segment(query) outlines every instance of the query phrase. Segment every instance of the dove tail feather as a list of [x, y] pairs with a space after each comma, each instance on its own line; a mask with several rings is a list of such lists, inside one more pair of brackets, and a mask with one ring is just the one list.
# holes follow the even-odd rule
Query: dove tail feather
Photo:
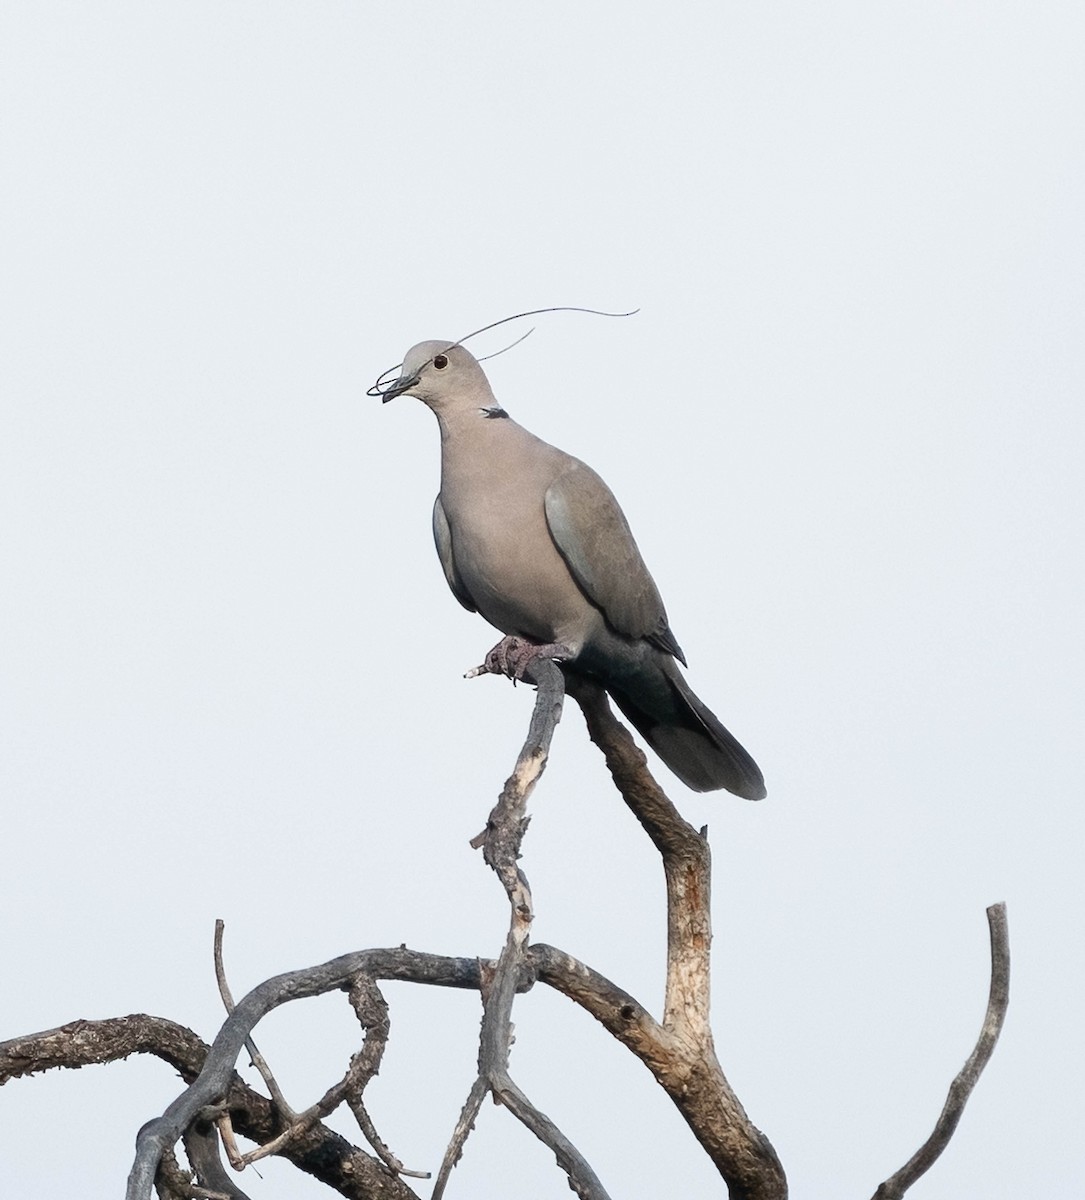
[[608, 686], [615, 703], [669, 768], [691, 789], [700, 792], [724, 789], [745, 799], [758, 800], [765, 797], [766, 790], [762, 774], [752, 757], [693, 692], [669, 657], [661, 663], [673, 702], [667, 712], [648, 712], [623, 693]]

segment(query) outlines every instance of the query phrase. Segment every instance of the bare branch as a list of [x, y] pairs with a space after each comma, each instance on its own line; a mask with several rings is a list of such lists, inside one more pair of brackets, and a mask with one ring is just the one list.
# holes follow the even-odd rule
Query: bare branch
[[[527, 823], [526, 802], [544, 769], [552, 736], [561, 714], [565, 681], [551, 654], [564, 648], [517, 646], [517, 672], [538, 686], [528, 734], [514, 769], [488, 819], [486, 829], [470, 842], [475, 848], [483, 847], [485, 860], [501, 881], [510, 902], [510, 926], [504, 947], [491, 972], [483, 974], [483, 1014], [479, 1054], [479, 1073], [467, 1098], [444, 1157], [432, 1199], [441, 1200], [453, 1166], [458, 1161], [487, 1090], [554, 1151], [558, 1161], [569, 1177], [570, 1187], [585, 1200], [608, 1200], [604, 1188], [584, 1158], [551, 1120], [539, 1111], [509, 1077], [508, 1065], [512, 1034], [511, 1010], [515, 993], [531, 981], [527, 950], [533, 911], [529, 882], [517, 864]], [[507, 673], [510, 661], [502, 652], [512, 640], [507, 639], [488, 654], [485, 665], [468, 674]]]
[[161, 1160], [155, 1180], [155, 1188], [160, 1200], [188, 1200], [192, 1193], [192, 1182], [191, 1173], [182, 1169], [171, 1149]]
[[464, 1144], [473, 1128], [482, 1104], [490, 1089], [489, 1080], [481, 1074], [476, 1077], [465, 1101], [445, 1152], [436, 1180], [431, 1200], [441, 1200], [447, 1186], [452, 1170], [462, 1156]]
[[[174, 1068], [187, 1083], [195, 1080], [207, 1064], [210, 1047], [190, 1030], [171, 1021], [142, 1014], [99, 1021], [76, 1021], [58, 1028], [0, 1043], [0, 1082], [57, 1068], [75, 1068], [125, 1059], [136, 1053], [153, 1054]], [[415, 1193], [382, 1166], [334, 1131], [319, 1124], [285, 1148], [282, 1155], [300, 1169], [351, 1200], [417, 1200]], [[281, 1121], [271, 1102], [247, 1086], [227, 1064], [222, 1085], [223, 1100], [239, 1133], [258, 1144], [267, 1141], [281, 1130]], [[458, 972], [437, 969], [441, 962], [457, 963], [474, 975], [474, 987], [479, 986], [476, 960], [439, 960], [433, 964], [422, 964], [418, 975], [427, 982], [466, 987], [473, 985]], [[204, 1162], [186, 1142], [193, 1165], [202, 1171]], [[206, 1124], [200, 1115], [188, 1128], [199, 1130]], [[241, 1196], [224, 1188], [212, 1182], [211, 1189]]]
[[489, 816], [486, 829], [470, 841], [474, 848], [482, 847], [487, 862], [498, 874], [508, 894], [517, 881], [508, 876], [509, 864], [514, 866], [526, 827], [526, 803], [545, 767], [552, 738], [562, 713], [565, 684], [563, 675], [552, 659], [541, 658], [533, 661], [530, 678], [537, 683], [537, 692], [527, 735], [514, 768]]
[[408, 1169], [390, 1150], [379, 1135], [367, 1110], [361, 1095], [354, 1096], [348, 1095], [346, 1099], [363, 1135], [379, 1159], [395, 1174], [413, 1178], [426, 1179], [431, 1177], [431, 1172]]
[[[0, 1084], [21, 1075], [151, 1053], [174, 1065], [190, 1086], [161, 1115], [140, 1130], [126, 1200], [150, 1200], [152, 1187], [166, 1200], [246, 1200], [223, 1169], [213, 1128], [221, 1121], [225, 1141], [234, 1129], [260, 1147], [244, 1156], [234, 1146], [230, 1158], [241, 1166], [275, 1152], [352, 1200], [418, 1200], [398, 1175], [411, 1175], [381, 1141], [363, 1104], [363, 1090], [379, 1068], [389, 1033], [387, 1007], [375, 981], [386, 979], [477, 990], [484, 1001], [477, 1074], [446, 1151], [432, 1197], [440, 1200], [488, 1092], [553, 1151], [580, 1200], [609, 1200], [588, 1162], [556, 1125], [533, 1105], [509, 1075], [513, 999], [539, 979], [579, 1004], [639, 1058], [675, 1104], [726, 1182], [731, 1200], [787, 1200], [787, 1183], [772, 1144], [750, 1121], [719, 1066], [710, 1025], [710, 853], [706, 836], [685, 822], [648, 771], [645, 757], [612, 714], [602, 689], [570, 676], [569, 689], [584, 712], [591, 738], [601, 747], [618, 790], [661, 854], [666, 882], [668, 923], [666, 992], [662, 1021], [607, 978], [555, 947], [529, 944], [534, 907], [529, 882], [517, 863], [528, 822], [526, 803], [543, 771], [564, 696], [563, 672], [548, 658], [529, 666], [538, 689], [527, 740], [482, 834], [472, 841], [501, 881], [511, 909], [505, 946], [495, 962], [422, 954], [405, 948], [364, 950], [267, 980], [234, 1005], [222, 963], [222, 924], [216, 924], [215, 969], [228, 1016], [211, 1048], [184, 1027], [148, 1016], [81, 1022], [0, 1044]], [[365, 1035], [343, 1078], [301, 1115], [291, 1111], [250, 1037], [261, 1017], [285, 1002], [347, 989]], [[898, 1200], [944, 1151], [999, 1037], [1007, 1007], [1010, 964], [1004, 904], [987, 909], [991, 935], [991, 989], [985, 1021], [976, 1047], [953, 1083], [934, 1132], [909, 1163], [879, 1187], [873, 1200]], [[320, 1120], [346, 1100], [380, 1161], [373, 1159], [324, 1126]], [[246, 1046], [273, 1093], [271, 1101], [248, 1088], [233, 1067]], [[182, 1137], [198, 1183], [177, 1164], [173, 1149]]]
[[[252, 1063], [263, 1079], [273, 1100], [277, 1105], [285, 1121], [295, 1121], [296, 1113], [286, 1100], [269, 1066], [253, 1040], [249, 1038], [245, 1043]], [[216, 918], [214, 940], [214, 962], [216, 979], [221, 999], [228, 1015], [233, 1012], [235, 1005], [226, 976], [223, 958], [224, 921]]]
[[506, 1071], [492, 1083], [495, 1097], [513, 1113], [542, 1143], [554, 1151], [558, 1164], [567, 1174], [570, 1188], [582, 1200], [609, 1200], [608, 1194], [588, 1162], [575, 1146], [548, 1117], [535, 1107], [509, 1077]]
[[488, 980], [484, 975], [484, 1007], [479, 1058], [480, 1074], [489, 1077], [494, 1071], [506, 1069], [511, 1041], [511, 1008], [520, 978], [533, 915], [533, 905], [529, 882], [517, 865], [522, 841], [528, 822], [525, 805], [546, 765], [550, 742], [562, 709], [564, 682], [560, 670], [552, 660], [541, 659], [532, 667], [538, 688], [528, 734], [513, 771], [489, 817], [483, 841], [484, 857], [501, 881], [510, 902], [510, 926], [505, 945]]
[[940, 1157], [954, 1134], [966, 1104], [992, 1054], [1002, 1029], [1008, 1006], [1010, 959], [1006, 907], [1003, 902], [987, 908], [991, 949], [991, 977], [988, 1003], [980, 1034], [972, 1053], [950, 1086], [946, 1101], [933, 1131], [928, 1139], [904, 1166], [879, 1186], [872, 1200], [899, 1200], [905, 1193]]
[[710, 1037], [711, 855], [707, 840], [682, 818], [648, 769], [646, 757], [623, 726], [615, 719], [602, 688], [578, 681], [569, 689], [584, 713], [591, 739], [602, 749], [616, 786], [662, 856], [667, 888], [668, 932], [666, 991], [663, 1026], [700, 1040]]
[[670, 1052], [670, 1040], [665, 1030], [634, 997], [573, 956], [553, 946], [537, 943], [531, 946], [527, 954], [539, 980], [565, 995], [587, 1011], [620, 1041], [646, 1062]]
[[[509, 1076], [508, 1067], [512, 1033], [511, 1011], [515, 993], [521, 989], [527, 970], [527, 946], [534, 912], [529, 882], [517, 865], [527, 824], [526, 803], [545, 767], [552, 736], [561, 715], [565, 687], [563, 674], [551, 657], [533, 656], [527, 673], [538, 688], [528, 734], [513, 771], [489, 817], [485, 830], [470, 843], [483, 848], [485, 860], [500, 879], [510, 902], [510, 925], [506, 943], [490, 975], [483, 974], [483, 1017], [480, 1037], [479, 1073], [466, 1100], [438, 1173], [432, 1200], [441, 1200], [453, 1167], [459, 1159], [487, 1090], [551, 1149], [568, 1176], [571, 1188], [584, 1200], [607, 1200], [607, 1193], [586, 1160], [557, 1126], [535, 1107]], [[474, 674], [485, 673], [487, 667], [477, 669]]]
[[[359, 1108], [364, 1089], [379, 1070], [389, 1032], [388, 1006], [374, 981], [363, 973], [353, 976], [348, 996], [365, 1033], [363, 1049], [352, 1057], [346, 1075], [304, 1112], [290, 1115], [291, 1124], [277, 1137], [242, 1156], [237, 1165], [240, 1169], [270, 1155], [281, 1153], [284, 1147], [312, 1128], [316, 1123], [332, 1113], [345, 1100], [353, 1100]], [[385, 1164], [400, 1173], [418, 1178], [429, 1178], [428, 1172], [406, 1170], [390, 1152], [373, 1130], [377, 1145], [373, 1146]], [[364, 1127], [374, 1129], [366, 1114]], [[245, 1044], [251, 1047], [251, 1040]]]
[[[230, 1112], [226, 1110], [219, 1113], [215, 1123], [224, 1151], [231, 1166], [234, 1170], [240, 1172], [245, 1167], [244, 1155], [239, 1146], [234, 1131]], [[278, 1113], [279, 1117], [282, 1118], [282, 1114]]]
[[639, 1056], [673, 1100], [725, 1180], [732, 1200], [784, 1200], [787, 1194], [786, 1176], [770, 1141], [752, 1124], [722, 1070], [715, 1052], [710, 1023], [711, 857], [706, 837], [685, 822], [648, 770], [645, 756], [611, 711], [604, 690], [584, 680], [569, 678], [569, 690], [584, 713], [590, 737], [601, 749], [618, 790], [661, 854], [666, 882], [668, 922], [667, 973], [663, 1022], [653, 1028], [642, 1008], [630, 999], [619, 1002], [615, 1018], [614, 984], [555, 954], [541, 960], [551, 971], [551, 982], [586, 1007]]
[[381, 1161], [391, 1170], [398, 1174], [425, 1179], [430, 1177], [429, 1172], [408, 1169], [391, 1152], [379, 1135], [364, 1105], [363, 1096], [364, 1090], [373, 1077], [378, 1074], [390, 1033], [390, 1024], [388, 1004], [375, 981], [367, 975], [356, 975], [347, 996], [364, 1032], [364, 1045], [362, 1051], [353, 1056], [343, 1092], [343, 1096], [355, 1117], [361, 1131]]
[[238, 1187], [222, 1164], [219, 1154], [219, 1142], [214, 1125], [206, 1121], [196, 1121], [184, 1131], [183, 1140], [186, 1153], [201, 1183], [212, 1192], [229, 1200], [249, 1200], [246, 1194]]
[[77, 1068], [125, 1059], [133, 1054], [151, 1054], [170, 1065], [185, 1079], [195, 1079], [206, 1057], [208, 1047], [194, 1032], [172, 1021], [143, 1014], [96, 1021], [77, 1020], [51, 1030], [25, 1035], [0, 1043], [0, 1086], [13, 1079], [60, 1068]]
[[[479, 963], [474, 959], [456, 959], [398, 948], [355, 952], [314, 967], [280, 975], [262, 983], [241, 1000], [222, 1027], [199, 1074], [187, 1091], [175, 1100], [160, 1117], [144, 1126], [137, 1138], [137, 1150], [126, 1193], [128, 1200], [145, 1200], [149, 1197], [157, 1163], [164, 1149], [175, 1144], [192, 1120], [206, 1107], [221, 1100], [235, 1075], [233, 1066], [252, 1028], [271, 1010], [288, 1001], [306, 998], [348, 986], [356, 974], [367, 974], [374, 978], [394, 979], [477, 990], [480, 985]], [[283, 1150], [293, 1161], [292, 1143]]]

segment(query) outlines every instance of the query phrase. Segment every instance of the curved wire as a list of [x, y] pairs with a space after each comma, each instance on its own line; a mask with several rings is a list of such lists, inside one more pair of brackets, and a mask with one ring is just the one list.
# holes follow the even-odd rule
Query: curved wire
[[[626, 317], [634, 315], [641, 310], [636, 308], [627, 312], [611, 312], [576, 306], [553, 306], [513, 314], [475, 330], [447, 345], [446, 350], [463, 345], [467, 340], [512, 321], [526, 317], [561, 312], [573, 312], [610, 317]], [[375, 398], [383, 397], [391, 388], [395, 381], [391, 376], [402, 368], [402, 362], [382, 372], [372, 386], [367, 389], [366, 395]], [[481, 357], [478, 361], [487, 361], [511, 349], [527, 338], [534, 330], [533, 326], [527, 332], [504, 348], [489, 355]]]
[[535, 331], [535, 327], [531, 327], [528, 331], [503, 348], [488, 355], [479, 357], [476, 361], [483, 362], [495, 358], [513, 348], [527, 338]]
[[639, 312], [639, 308], [625, 312], [617, 313], [572, 306], [555, 306], [514, 314], [484, 326], [468, 334], [451, 344], [449, 348], [453, 346], [461, 345], [469, 339], [509, 322], [521, 318], [559, 312], [574, 312], [611, 317], [626, 317], [634, 315]]

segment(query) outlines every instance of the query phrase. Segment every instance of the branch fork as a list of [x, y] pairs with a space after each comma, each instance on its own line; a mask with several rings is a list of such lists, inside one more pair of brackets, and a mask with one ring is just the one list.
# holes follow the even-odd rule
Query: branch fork
[[[773, 1146], [747, 1115], [719, 1065], [710, 1026], [711, 854], [706, 835], [684, 821], [647, 769], [645, 756], [613, 714], [600, 687], [561, 670], [555, 660], [562, 647], [509, 647], [503, 656], [500, 644], [472, 674], [501, 672], [535, 683], [537, 691], [527, 738], [483, 831], [472, 841], [502, 883], [509, 906], [509, 929], [498, 959], [451, 958], [400, 948], [361, 951], [267, 980], [235, 1004], [223, 968], [221, 921], [216, 926], [215, 967], [227, 1018], [210, 1048], [183, 1027], [147, 1015], [72, 1025], [0, 1044], [0, 1081], [58, 1066], [77, 1067], [146, 1051], [176, 1066], [189, 1086], [161, 1115], [141, 1129], [127, 1191], [128, 1200], [148, 1200], [155, 1185], [162, 1197], [246, 1200], [219, 1160], [219, 1132], [231, 1163], [238, 1170], [270, 1154], [282, 1155], [354, 1200], [417, 1200], [401, 1176], [429, 1177], [404, 1168], [379, 1137], [362, 1101], [364, 1088], [378, 1071], [388, 1036], [388, 1012], [378, 981], [388, 979], [479, 991], [483, 1005], [477, 1071], [435, 1180], [432, 1200], [441, 1200], [486, 1095], [506, 1107], [553, 1152], [580, 1200], [608, 1200], [607, 1192], [582, 1154], [516, 1084], [509, 1073], [514, 996], [540, 981], [574, 1000], [640, 1059], [672, 1100], [726, 1182], [731, 1200], [787, 1200], [787, 1183]], [[518, 858], [528, 825], [527, 803], [546, 765], [551, 740], [562, 710], [566, 688], [583, 712], [591, 739], [602, 750], [615, 785], [662, 857], [667, 899], [666, 988], [662, 1018], [657, 1019], [630, 994], [559, 948], [530, 942], [534, 899]], [[258, 1020], [280, 1004], [334, 990], [346, 991], [363, 1030], [363, 1042], [341, 1080], [302, 1113], [291, 1108], [250, 1035]], [[901, 1169], [879, 1186], [872, 1200], [898, 1200], [944, 1151], [998, 1039], [1008, 1004], [1009, 953], [1004, 904], [988, 908], [992, 961], [989, 1005], [977, 1045], [955, 1080], [931, 1137]], [[369, 1156], [323, 1125], [323, 1118], [345, 1101], [376, 1156]], [[233, 1065], [246, 1048], [272, 1099], [257, 1094], [237, 1076]], [[194, 1174], [180, 1169], [173, 1149], [182, 1139]], [[233, 1132], [257, 1142], [257, 1149], [241, 1154]]]

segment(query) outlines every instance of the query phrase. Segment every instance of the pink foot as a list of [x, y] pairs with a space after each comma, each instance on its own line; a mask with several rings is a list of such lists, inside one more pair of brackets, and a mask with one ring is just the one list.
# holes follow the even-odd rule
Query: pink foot
[[481, 673], [505, 674], [514, 681], [527, 679], [532, 682], [530, 668], [532, 663], [542, 658], [558, 661], [572, 657], [569, 647], [556, 643], [539, 644], [509, 634], [486, 654]]

